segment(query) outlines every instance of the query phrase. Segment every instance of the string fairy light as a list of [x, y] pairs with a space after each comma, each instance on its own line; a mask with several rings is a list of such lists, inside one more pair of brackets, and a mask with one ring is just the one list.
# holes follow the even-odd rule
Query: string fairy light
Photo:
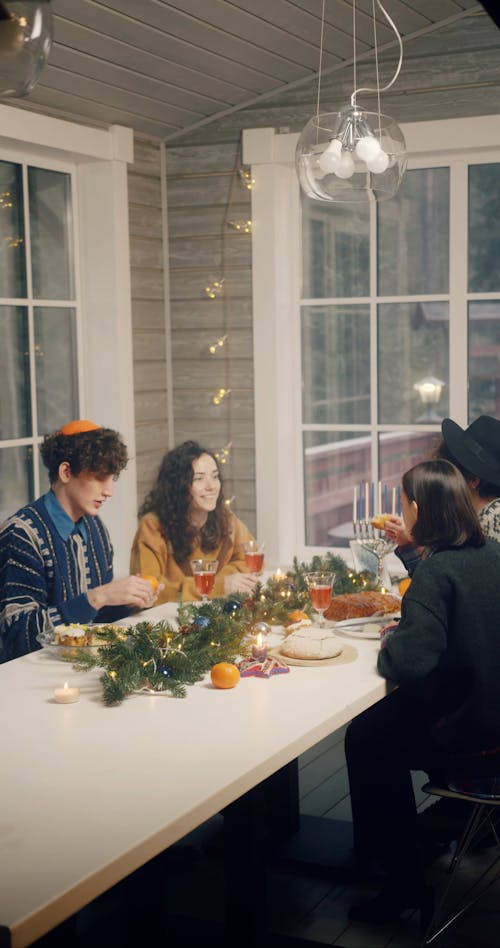
[[232, 446], [232, 442], [228, 442], [224, 447], [215, 452], [215, 457], [219, 462], [221, 464], [226, 464], [229, 459], [231, 451]]
[[242, 183], [247, 190], [252, 190], [255, 184], [255, 180], [252, 176], [251, 171], [242, 167], [237, 170]]
[[212, 401], [214, 405], [220, 405], [223, 400], [230, 394], [231, 390], [232, 389], [228, 388], [220, 387], [217, 391], [212, 397]]
[[228, 337], [227, 332], [225, 335], [219, 338], [213, 343], [209, 346], [208, 350], [210, 354], [215, 354], [219, 348], [224, 347]]
[[215, 299], [223, 294], [225, 278], [219, 278], [212, 281], [207, 285], [205, 287], [205, 292], [209, 299]]
[[228, 220], [227, 225], [235, 230], [240, 233], [251, 234], [252, 232], [252, 219], [236, 219], [234, 220]]

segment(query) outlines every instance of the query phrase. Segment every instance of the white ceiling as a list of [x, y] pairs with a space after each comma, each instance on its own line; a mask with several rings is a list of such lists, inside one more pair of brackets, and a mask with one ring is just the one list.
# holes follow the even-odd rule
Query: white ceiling
[[[179, 144], [197, 136], [199, 140], [230, 133], [231, 124], [261, 125], [272, 109], [301, 123], [301, 108], [306, 116], [316, 100], [320, 40], [322, 0], [52, 0], [55, 36], [50, 58], [34, 91], [27, 100], [8, 100], [10, 104], [97, 124], [124, 124], [143, 134]], [[446, 104], [446, 115], [500, 111], [500, 31], [475, 0], [385, 0], [385, 5], [405, 40], [405, 62], [392, 96], [400, 98], [403, 113], [413, 94], [434, 91]], [[352, 0], [326, 0], [322, 69], [323, 97], [333, 103], [352, 83]], [[357, 57], [360, 73], [374, 67], [372, 0], [356, 0]], [[396, 38], [381, 14], [377, 13], [377, 39], [384, 82], [391, 75], [397, 62]], [[484, 107], [477, 106], [477, 89], [484, 98]], [[397, 120], [405, 120], [405, 114], [396, 114]], [[492, 94], [484, 96], [485, 84]]]

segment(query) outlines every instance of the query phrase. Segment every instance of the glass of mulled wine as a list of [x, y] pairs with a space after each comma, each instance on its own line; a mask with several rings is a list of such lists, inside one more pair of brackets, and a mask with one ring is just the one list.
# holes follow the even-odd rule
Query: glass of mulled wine
[[190, 561], [196, 589], [203, 601], [207, 601], [214, 587], [215, 579], [218, 567], [218, 560], [211, 560], [198, 559]]
[[244, 544], [245, 560], [249, 572], [256, 574], [261, 574], [263, 569], [264, 559], [264, 543], [260, 543], [259, 541], [253, 539], [248, 541]]
[[318, 624], [321, 628], [324, 624], [324, 613], [330, 604], [332, 599], [332, 591], [335, 578], [335, 573], [331, 572], [314, 572], [305, 574], [305, 578], [313, 607], [318, 614]]

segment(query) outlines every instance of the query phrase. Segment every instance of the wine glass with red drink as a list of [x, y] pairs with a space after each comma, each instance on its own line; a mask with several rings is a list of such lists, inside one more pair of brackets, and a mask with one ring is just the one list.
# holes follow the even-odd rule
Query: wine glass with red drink
[[198, 593], [201, 597], [203, 602], [207, 601], [211, 592], [213, 591], [218, 565], [218, 560], [211, 560], [198, 559], [190, 561], [196, 589]]
[[332, 599], [332, 591], [335, 578], [335, 573], [331, 572], [315, 572], [304, 575], [313, 607], [318, 614], [318, 627], [324, 627], [324, 613], [330, 604]]
[[254, 539], [247, 541], [244, 545], [245, 559], [247, 567], [250, 572], [258, 575], [262, 573], [264, 560], [264, 544]]

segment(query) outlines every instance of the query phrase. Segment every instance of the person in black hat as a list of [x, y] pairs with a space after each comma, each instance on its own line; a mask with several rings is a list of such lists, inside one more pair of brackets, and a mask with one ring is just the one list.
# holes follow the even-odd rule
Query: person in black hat
[[[442, 439], [433, 453], [433, 458], [451, 461], [462, 473], [469, 487], [473, 506], [477, 513], [484, 533], [490, 538], [500, 542], [500, 421], [490, 416], [481, 415], [465, 430], [450, 418], [444, 419], [442, 423]], [[385, 529], [388, 536], [397, 542], [396, 552], [411, 577], [421, 558], [421, 553], [412, 543], [401, 518], [393, 516], [386, 521]]]

